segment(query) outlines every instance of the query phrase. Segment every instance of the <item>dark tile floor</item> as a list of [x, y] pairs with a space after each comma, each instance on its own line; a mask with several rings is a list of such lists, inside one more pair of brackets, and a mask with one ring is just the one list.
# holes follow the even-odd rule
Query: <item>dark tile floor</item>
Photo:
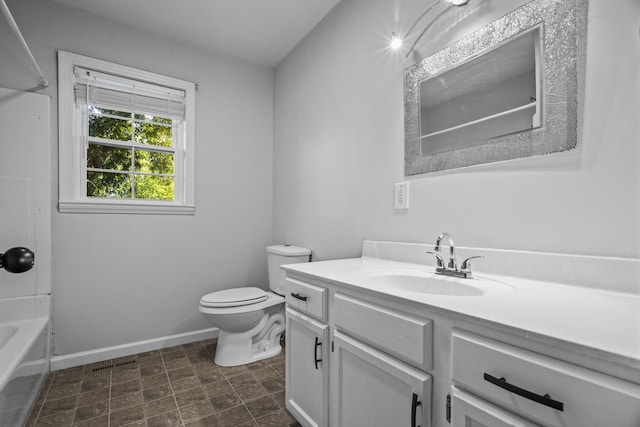
[[285, 409], [285, 365], [284, 352], [273, 358], [237, 367], [217, 367], [212, 360], [216, 346], [216, 340], [208, 340], [53, 372], [49, 375], [27, 425], [31, 427], [52, 426], [57, 427], [176, 426], [202, 427], [279, 426], [300, 426]]

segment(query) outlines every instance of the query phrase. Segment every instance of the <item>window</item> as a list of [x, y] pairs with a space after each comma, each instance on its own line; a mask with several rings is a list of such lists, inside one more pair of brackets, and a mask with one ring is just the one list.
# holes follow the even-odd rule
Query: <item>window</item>
[[60, 193], [59, 208], [61, 212], [159, 213], [180, 214], [194, 214], [194, 127], [193, 122], [195, 84], [62, 51], [59, 54], [59, 99]]

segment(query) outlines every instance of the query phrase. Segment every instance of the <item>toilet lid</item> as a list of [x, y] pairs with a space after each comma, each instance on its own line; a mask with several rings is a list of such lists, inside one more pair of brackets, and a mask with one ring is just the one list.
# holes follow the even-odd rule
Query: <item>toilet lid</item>
[[200, 304], [207, 307], [231, 307], [248, 305], [258, 303], [267, 300], [267, 293], [262, 289], [255, 287], [244, 287], [242, 288], [234, 288], [210, 293], [202, 297], [200, 301]]

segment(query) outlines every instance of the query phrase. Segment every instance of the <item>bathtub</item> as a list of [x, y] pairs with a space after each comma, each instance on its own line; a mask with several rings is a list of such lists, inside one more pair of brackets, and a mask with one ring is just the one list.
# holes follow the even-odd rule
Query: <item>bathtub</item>
[[33, 297], [5, 298], [0, 299], [0, 427], [21, 426], [25, 424], [36, 401], [49, 370], [49, 334], [50, 296], [35, 296]]

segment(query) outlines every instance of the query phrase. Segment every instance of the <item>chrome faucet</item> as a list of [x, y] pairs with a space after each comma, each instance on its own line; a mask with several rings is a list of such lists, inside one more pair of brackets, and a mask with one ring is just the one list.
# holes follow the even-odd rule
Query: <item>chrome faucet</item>
[[447, 239], [449, 246], [450, 250], [450, 254], [449, 261], [446, 268], [450, 269], [457, 270], [457, 261], [455, 251], [455, 245], [454, 240], [452, 235], [448, 233], [442, 233], [437, 239], [434, 251], [441, 252], [441, 242], [445, 239]]
[[[468, 278], [472, 278], [471, 265], [471, 260], [479, 258], [485, 258], [482, 256], [472, 256], [465, 259], [462, 263], [459, 269], [455, 249], [455, 243], [452, 235], [448, 233], [442, 233], [437, 239], [434, 251], [427, 251], [426, 253], [436, 256], [437, 265], [436, 270], [436, 274], [446, 275], [455, 277]], [[449, 247], [449, 259], [447, 263], [442, 256], [441, 244], [443, 240], [447, 240]]]

